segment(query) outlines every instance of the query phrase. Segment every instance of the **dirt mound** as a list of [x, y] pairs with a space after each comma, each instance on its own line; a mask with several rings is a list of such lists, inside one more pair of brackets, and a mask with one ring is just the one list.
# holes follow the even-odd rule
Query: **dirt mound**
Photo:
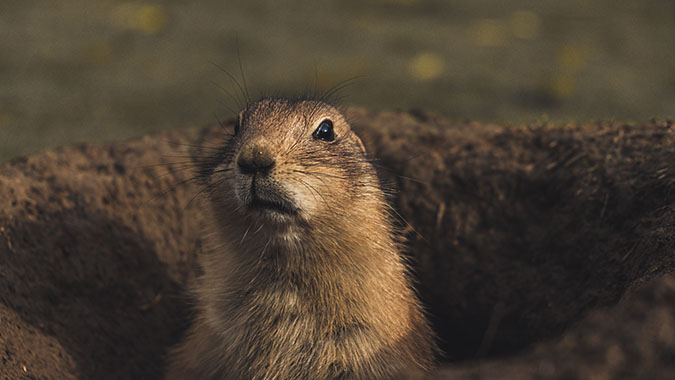
[[[573, 377], [643, 375], [670, 379], [675, 375], [675, 128], [668, 123], [629, 125], [621, 123], [525, 127], [451, 123], [428, 114], [374, 113], [352, 109], [353, 123], [376, 158], [385, 183], [398, 190], [391, 200], [407, 226], [411, 260], [449, 363], [429, 379], [480, 378]], [[0, 169], [0, 379], [160, 379], [166, 349], [179, 339], [189, 317], [190, 302], [182, 290], [196, 272], [195, 258], [201, 250], [200, 227], [204, 217], [191, 201], [200, 188], [190, 180], [192, 144], [217, 145], [224, 132], [220, 129], [180, 130], [127, 143], [70, 147], [14, 161]]]

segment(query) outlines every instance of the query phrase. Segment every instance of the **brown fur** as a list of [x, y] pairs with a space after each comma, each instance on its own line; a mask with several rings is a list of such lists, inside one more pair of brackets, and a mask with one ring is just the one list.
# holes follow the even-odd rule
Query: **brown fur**
[[[388, 213], [388, 208], [374, 169], [366, 158], [362, 143], [336, 109], [321, 102], [309, 100], [266, 99], [251, 105], [239, 115], [240, 132], [201, 169], [213, 221], [208, 252], [202, 258], [204, 273], [196, 285], [197, 315], [184, 341], [175, 350], [170, 361], [167, 379], [289, 380], [323, 380], [342, 379], [365, 380], [392, 379], [404, 373], [427, 371], [432, 366], [435, 347], [432, 334], [412, 289]], [[294, 212], [288, 214], [250, 208], [253, 180], [258, 193], [292, 206]], [[266, 175], [256, 173], [257, 179], [242, 172], [236, 163], [241, 158], [274, 160], [275, 164]], [[311, 135], [325, 118], [334, 123], [335, 141], [320, 141]]]

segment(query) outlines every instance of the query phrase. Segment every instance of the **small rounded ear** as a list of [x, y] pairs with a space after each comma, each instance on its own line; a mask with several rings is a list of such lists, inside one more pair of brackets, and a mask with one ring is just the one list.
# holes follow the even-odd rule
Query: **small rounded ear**
[[355, 134], [353, 135], [356, 141], [360, 147], [363, 153], [365, 154], [366, 152], [365, 146], [364, 145], [360, 138]]

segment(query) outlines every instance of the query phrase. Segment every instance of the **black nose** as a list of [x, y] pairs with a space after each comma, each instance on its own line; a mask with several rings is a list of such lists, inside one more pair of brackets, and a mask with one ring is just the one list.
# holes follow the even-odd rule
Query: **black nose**
[[264, 173], [269, 171], [275, 164], [275, 160], [269, 149], [264, 146], [258, 145], [248, 145], [243, 148], [240, 153], [237, 160], [237, 164], [241, 173], [245, 174]]

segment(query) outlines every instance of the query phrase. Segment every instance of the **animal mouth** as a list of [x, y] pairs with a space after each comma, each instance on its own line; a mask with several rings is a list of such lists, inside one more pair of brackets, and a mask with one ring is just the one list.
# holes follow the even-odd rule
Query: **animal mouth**
[[262, 199], [255, 195], [249, 204], [249, 210], [262, 211], [270, 211], [288, 215], [296, 215], [299, 210], [287, 201], [283, 200], [272, 200]]
[[250, 183], [241, 192], [246, 195], [241, 197], [248, 211], [270, 216], [287, 215], [295, 215], [299, 214], [300, 210], [278, 187], [268, 183], [264, 178], [258, 178], [258, 176], [253, 176]]

